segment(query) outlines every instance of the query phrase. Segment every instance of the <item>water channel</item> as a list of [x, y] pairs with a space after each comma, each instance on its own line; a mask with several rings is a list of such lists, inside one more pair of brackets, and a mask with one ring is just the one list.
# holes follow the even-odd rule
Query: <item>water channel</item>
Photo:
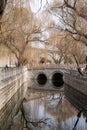
[[[87, 122], [86, 116], [77, 109], [72, 105], [71, 104], [66, 98], [66, 97], [64, 93], [64, 84], [61, 89], [55, 88], [56, 87], [49, 83], [45, 84], [47, 85], [42, 85], [42, 86], [36, 83], [37, 82], [32, 82], [31, 84], [29, 83], [28, 89], [25, 97], [20, 108], [20, 109], [17, 114], [14, 118], [11, 125], [10, 130], [87, 130], [87, 125], [86, 120]], [[44, 90], [45, 86], [50, 86], [51, 89], [47, 89], [48, 87], [45, 89]], [[37, 88], [35, 87], [38, 86]]]

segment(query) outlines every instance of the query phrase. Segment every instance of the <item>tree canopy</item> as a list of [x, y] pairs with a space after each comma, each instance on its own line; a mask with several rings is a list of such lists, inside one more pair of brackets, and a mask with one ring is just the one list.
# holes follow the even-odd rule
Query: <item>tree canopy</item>
[[55, 0], [49, 5], [48, 6], [47, 11], [51, 14], [57, 17], [58, 18], [57, 21], [58, 19], [57, 25], [56, 27], [61, 30], [69, 33], [74, 39], [83, 43], [87, 46], [87, 12], [86, 14], [87, 10], [87, 1], [85, 0], [72, 0], [74, 1], [69, 0], [55, 1]]
[[[76, 62], [76, 64], [80, 64], [85, 63], [85, 59], [86, 55], [84, 53], [85, 44], [87, 47], [87, 18], [86, 14], [87, 6], [87, 1], [85, 0], [72, 0], [74, 1], [68, 0], [61, 0], [63, 1], [57, 0], [51, 0], [53, 1], [47, 0], [44, 1], [42, 0], [37, 1], [33, 0], [32, 1], [28, 0], [27, 2], [22, 0], [13, 0], [7, 4], [5, 12], [0, 22], [1, 27], [0, 30], [0, 43], [4, 44], [12, 53], [14, 53], [17, 59], [21, 64], [25, 64], [29, 62], [27, 60], [34, 61], [35, 55], [34, 55], [30, 53], [35, 53], [29, 49], [29, 53], [27, 48], [31, 48], [33, 42], [38, 49], [39, 47], [38, 43], [42, 43], [44, 46], [44, 50], [45, 48], [49, 50], [50, 48], [51, 47], [53, 51], [49, 51], [49, 54], [56, 64], [62, 63], [62, 61], [65, 63], [71, 63], [69, 64]], [[33, 10], [34, 6], [39, 4], [36, 14]], [[34, 3], [37, 2], [36, 4]]]

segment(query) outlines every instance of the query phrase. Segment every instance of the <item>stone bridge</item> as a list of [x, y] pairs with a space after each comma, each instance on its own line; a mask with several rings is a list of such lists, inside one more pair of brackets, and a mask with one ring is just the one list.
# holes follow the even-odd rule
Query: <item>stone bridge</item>
[[33, 79], [37, 79], [37, 78], [40, 74], [44, 74], [47, 78], [48, 79], [52, 79], [53, 75], [56, 73], [62, 74], [63, 76], [64, 72], [68, 71], [65, 69], [57, 68], [59, 69], [55, 68], [51, 68], [47, 69], [49, 68], [45, 69], [43, 68], [41, 69], [35, 69], [29, 70], [31, 74], [31, 78]]
[[57, 66], [51, 67], [53, 66], [41, 66], [43, 67], [34, 68], [30, 69], [32, 68], [28, 69], [30, 78], [37, 81], [39, 84], [45, 85], [49, 79], [50, 81], [53, 85], [54, 85], [59, 87], [63, 85], [64, 81], [63, 82], [63, 77], [64, 73], [70, 71], [70, 70], [64, 67]]

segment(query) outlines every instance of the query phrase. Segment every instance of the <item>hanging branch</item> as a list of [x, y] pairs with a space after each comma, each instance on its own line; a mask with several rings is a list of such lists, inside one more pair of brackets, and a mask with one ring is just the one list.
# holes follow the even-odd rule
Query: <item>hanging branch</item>
[[73, 130], [75, 130], [76, 127], [79, 121], [79, 119], [81, 116], [82, 111], [81, 109], [77, 115], [77, 119], [73, 128]]
[[31, 121], [27, 119], [26, 118], [24, 111], [23, 104], [23, 102], [27, 99], [24, 98], [21, 104], [21, 108], [20, 106], [22, 114], [25, 121], [26, 128], [28, 128], [28, 123], [31, 123], [34, 127], [38, 126], [38, 124], [42, 123], [47, 124], [47, 120], [49, 120], [49, 118], [41, 119], [37, 121], [32, 121], [31, 119]]
[[75, 55], [73, 53], [73, 56], [75, 60], [77, 65], [77, 69], [79, 73], [79, 74], [83, 76], [83, 74], [79, 65], [79, 63]]

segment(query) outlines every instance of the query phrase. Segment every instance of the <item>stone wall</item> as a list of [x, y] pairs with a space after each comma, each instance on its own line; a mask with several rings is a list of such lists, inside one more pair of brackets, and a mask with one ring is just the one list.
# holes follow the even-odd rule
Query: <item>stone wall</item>
[[28, 79], [28, 73], [27, 69], [23, 68], [19, 69], [19, 70], [17, 75], [17, 71], [13, 76], [11, 74], [11, 77], [7, 77], [7, 79], [2, 80], [0, 86], [0, 130], [7, 130], [10, 124], [13, 117], [16, 113], [25, 94], [27, 89], [27, 82], [26, 82]]
[[86, 95], [87, 95], [87, 77], [85, 77], [78, 75], [74, 75], [67, 73], [65, 73], [64, 76], [64, 80], [65, 84], [66, 84], [80, 92]]
[[64, 88], [64, 92], [66, 97], [71, 104], [80, 111], [82, 110], [83, 112], [83, 114], [85, 114], [87, 118], [87, 78], [85, 77], [83, 77], [79, 75], [65, 74], [64, 75], [64, 81], [65, 83]]
[[64, 92], [66, 97], [70, 102], [71, 104], [79, 110], [83, 110], [87, 112], [87, 95], [86, 95], [81, 92], [80, 92], [72, 87], [68, 85], [65, 85], [64, 89], [66, 90]]

